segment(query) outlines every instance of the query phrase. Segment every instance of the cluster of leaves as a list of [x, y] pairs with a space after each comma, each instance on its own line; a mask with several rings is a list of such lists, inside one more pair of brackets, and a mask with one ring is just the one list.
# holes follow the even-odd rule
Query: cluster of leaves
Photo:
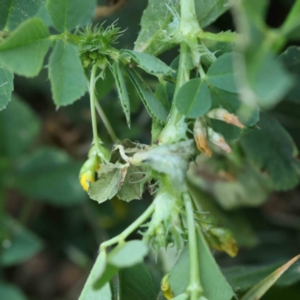
[[[100, 203], [115, 197], [127, 202], [141, 198], [147, 183], [149, 188], [157, 184], [159, 191], [148, 213], [140, 217], [143, 223], [154, 213], [144, 232], [144, 241], [124, 241], [131, 232], [130, 225], [127, 234], [117, 236], [114, 242], [102, 248], [79, 299], [101, 298], [111, 300], [113, 292], [110, 283], [114, 276], [118, 274], [118, 294], [121, 299], [154, 299], [157, 294], [149, 272], [143, 262], [148, 250], [145, 241], [156, 250], [171, 244], [183, 249], [178, 260], [163, 284], [161, 298], [189, 299], [193, 262], [197, 264], [204, 299], [230, 300], [234, 295], [234, 291], [221, 272], [208, 246], [235, 256], [237, 251], [235, 241], [230, 232], [221, 228], [211, 220], [194, 212], [192, 218], [197, 221], [195, 257], [191, 258], [192, 251], [186, 240], [190, 234], [188, 226], [189, 220], [183, 204], [182, 194], [186, 192], [185, 176], [190, 160], [195, 158], [195, 146], [191, 139], [190, 129], [198, 120], [203, 126], [203, 137], [214, 153], [214, 160], [203, 159], [200, 164], [213, 173], [224, 171], [226, 180], [213, 183], [197, 175], [202, 169], [194, 165], [189, 172], [188, 181], [213, 195], [225, 209], [241, 206], [255, 206], [263, 203], [272, 190], [288, 190], [299, 184], [299, 163], [296, 159], [297, 150], [289, 134], [272, 115], [259, 110], [272, 108], [286, 95], [294, 104], [299, 102], [299, 88], [296, 83], [299, 73], [299, 48], [291, 46], [277, 58], [287, 41], [298, 38], [300, 1], [296, 2], [282, 26], [276, 30], [269, 28], [264, 21], [268, 1], [247, 1], [233, 5], [233, 14], [239, 34], [228, 32], [214, 34], [200, 30], [190, 36], [181, 34], [180, 0], [169, 0], [167, 4], [162, 1], [150, 0], [141, 22], [142, 28], [133, 50], [117, 50], [113, 46], [121, 31], [113, 24], [105, 29], [101, 26], [71, 33], [73, 29], [81, 27], [86, 24], [95, 6], [95, 1], [46, 0], [45, 7], [43, 1], [33, 1], [29, 9], [12, 5], [12, 1], [6, 1], [0, 14], [0, 81], [0, 110], [9, 107], [0, 115], [1, 129], [13, 126], [22, 127], [31, 114], [17, 99], [9, 103], [13, 89], [13, 73], [31, 78], [40, 72], [48, 50], [53, 47], [48, 64], [48, 69], [54, 103], [58, 106], [70, 105], [86, 93], [88, 84], [87, 74], [91, 73], [89, 93], [93, 99], [97, 82], [112, 75], [129, 128], [131, 113], [128, 82], [132, 85], [152, 120], [152, 147], [126, 141], [116, 145], [109, 157], [99, 153], [98, 136], [94, 137], [97, 158], [102, 158], [94, 164], [88, 190], [89, 196]], [[0, 154], [10, 163], [0, 168], [1, 173], [6, 175], [5, 187], [15, 187], [29, 197], [39, 197], [66, 203], [66, 199], [82, 199], [82, 192], [71, 182], [62, 182], [59, 177], [66, 178], [65, 172], [72, 172], [76, 181], [78, 167], [68, 156], [53, 149], [39, 149], [28, 157], [23, 158], [22, 154], [36, 138], [39, 126], [31, 122], [30, 137], [15, 133], [6, 145], [0, 146]], [[203, 29], [230, 8], [229, 1], [194, 1], [197, 21]], [[287, 264], [244, 295], [243, 300], [259, 299], [291, 264]], [[155, 56], [179, 44], [186, 46], [185, 51], [168, 66]], [[159, 78], [159, 84], [154, 93], [137, 69]], [[172, 120], [172, 110], [178, 111], [183, 117], [182, 127], [175, 126], [176, 130], [166, 133]], [[222, 110], [238, 119], [240, 127], [212, 114], [214, 110]], [[35, 246], [28, 256], [41, 250], [42, 244], [29, 235], [27, 242]], [[11, 237], [15, 236], [14, 222], [5, 216], [5, 225]], [[20, 158], [15, 168], [18, 179], [8, 175], [12, 169], [10, 159]], [[226, 157], [215, 144], [224, 150], [225, 145], [233, 153]], [[182, 72], [191, 73], [185, 82], [179, 84]], [[203, 200], [195, 199], [198, 211], [203, 211]], [[47, 21], [60, 33], [51, 36]], [[120, 244], [108, 254], [105, 248], [115, 243]], [[2, 263], [10, 263], [12, 252], [8, 252]], [[254, 201], [248, 197], [254, 188], [258, 192]], [[50, 189], [59, 191], [54, 197], [49, 189], [49, 181], [54, 182]], [[40, 6], [44, 9], [38, 13], [44, 20], [35, 16]], [[238, 221], [232, 220], [236, 230]], [[98, 72], [95, 80], [94, 69]], [[16, 137], [19, 145], [15, 146]], [[39, 176], [44, 171], [48, 174]]]

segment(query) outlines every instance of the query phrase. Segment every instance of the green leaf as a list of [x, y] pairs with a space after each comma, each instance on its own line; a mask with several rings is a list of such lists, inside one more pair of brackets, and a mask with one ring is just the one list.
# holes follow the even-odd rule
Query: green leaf
[[89, 16], [91, 9], [95, 9], [95, 0], [87, 0], [83, 1], [79, 0], [47, 0], [47, 8], [52, 20], [54, 26], [58, 31], [62, 32], [66, 31], [70, 31], [83, 22], [87, 17], [87, 13]]
[[119, 245], [110, 252], [107, 257], [105, 257], [106, 253], [102, 254], [103, 258], [101, 258], [102, 262], [100, 264], [100, 257], [99, 259], [98, 279], [94, 283], [93, 287], [96, 289], [102, 288], [106, 283], [112, 279], [114, 275], [118, 272], [118, 269], [131, 267], [143, 261], [143, 258], [148, 254], [148, 249], [143, 241], [133, 240]]
[[266, 172], [271, 178], [275, 190], [287, 190], [292, 188], [298, 184], [299, 180], [297, 172], [298, 163], [295, 157], [295, 150], [293, 142], [291, 138], [284, 128], [274, 119], [266, 114], [262, 113], [258, 127], [251, 131], [246, 135], [241, 138], [241, 142], [248, 159]]
[[226, 53], [221, 56], [212, 64], [207, 73], [207, 79], [209, 83], [218, 88], [232, 93], [236, 93], [237, 91], [237, 87], [235, 81], [235, 75], [233, 69], [233, 62], [236, 58], [237, 54], [235, 53]]
[[48, 29], [40, 19], [36, 18], [32, 18], [24, 22], [3, 41], [0, 45], [0, 63], [9, 70], [19, 75], [30, 77], [36, 76], [42, 68], [44, 58], [50, 46], [51, 42], [49, 39], [50, 34]]
[[13, 73], [10, 72], [10, 71], [3, 69], [0, 68], [0, 111], [4, 109], [7, 105], [11, 98], [11, 94], [14, 88], [13, 83]]
[[123, 176], [122, 173], [122, 169], [118, 168], [113, 164], [107, 164], [105, 165], [101, 165], [100, 170], [98, 173], [98, 180], [95, 182], [91, 182], [88, 191], [88, 193], [91, 199], [98, 201], [99, 204], [107, 200], [109, 200], [116, 195], [120, 188], [121, 188]]
[[[223, 272], [229, 283], [231, 285], [235, 292], [243, 292], [249, 289], [261, 281], [272, 272], [273, 272], [283, 264], [279, 262], [271, 264], [256, 266], [243, 265], [231, 267], [223, 269]], [[300, 281], [300, 271], [297, 265], [292, 265], [285, 273], [274, 285], [275, 286], [285, 287], [296, 283]]]
[[209, 89], [205, 82], [198, 78], [194, 78], [183, 85], [179, 89], [175, 95], [174, 101], [175, 101], [178, 110], [188, 118], [196, 118], [202, 116], [207, 112], [208, 112], [211, 107], [211, 98], [210, 94]]
[[[156, 56], [165, 51], [172, 48], [176, 45], [176, 40], [173, 38], [178, 35], [180, 22], [179, 11], [180, 6], [178, 0], [171, 0], [166, 3], [165, 1], [157, 0], [150, 0], [146, 9], [143, 14], [141, 22], [141, 29], [134, 48], [135, 51], [147, 53]], [[202, 28], [206, 27], [214, 21], [227, 10], [231, 7], [228, 0], [204, 0], [195, 2], [196, 15], [200, 25]], [[160, 42], [164, 40], [164, 43]]]
[[272, 286], [281, 276], [288, 268], [300, 258], [300, 255], [298, 255], [281, 267], [279, 268], [267, 277], [261, 281], [256, 285], [241, 298], [241, 300], [259, 300]]
[[44, 0], [30, 0], [26, 1], [22, 0], [1, 0], [0, 5], [0, 30], [6, 31], [10, 31], [15, 29], [18, 25], [27, 19], [35, 15], [42, 4]]
[[144, 241], [138, 240], [133, 240], [128, 242], [124, 244], [118, 246], [110, 252], [107, 259], [108, 263], [118, 268], [126, 268], [131, 267], [143, 261], [144, 257], [148, 254], [148, 249]]
[[252, 90], [255, 94], [257, 98], [257, 102], [260, 106], [265, 108], [269, 108], [273, 106], [281, 100], [283, 96], [287, 93], [292, 84], [292, 78], [284, 69], [282, 65], [278, 59], [277, 61], [271, 53], [267, 53], [263, 55], [258, 59], [254, 61], [252, 60], [247, 62], [247, 77], [249, 85]]
[[[230, 300], [234, 294], [231, 288], [224, 277], [217, 264], [208, 247], [202, 234], [202, 233], [198, 235], [198, 255], [200, 272], [200, 276], [201, 284], [203, 288], [204, 292], [204, 296], [208, 299], [221, 300]], [[189, 250], [187, 246], [182, 252], [177, 262], [173, 268], [170, 273], [169, 280], [170, 285], [171, 289], [175, 296], [182, 294], [186, 289], [189, 283], [190, 267], [190, 263]]]
[[[165, 1], [157, 0], [149, 0], [148, 5], [143, 14], [141, 22], [141, 30], [135, 43], [134, 51], [143, 52], [155, 56], [175, 46], [177, 44], [171, 39], [170, 41], [170, 36], [174, 36], [179, 28], [179, 16], [177, 15], [173, 16], [171, 12], [167, 6]], [[168, 5], [173, 8], [174, 7], [179, 8], [179, 0], [172, 0], [168, 1]], [[164, 43], [161, 42], [163, 39]]]
[[144, 169], [140, 167], [130, 166], [128, 169], [127, 173], [121, 188], [119, 192], [117, 193], [117, 197], [122, 200], [129, 202], [135, 199], [141, 199], [144, 188], [145, 181], [143, 179], [145, 178]]
[[123, 55], [127, 56], [127, 55], [136, 62], [138, 66], [146, 72], [153, 75], [158, 76], [158, 77], [171, 75], [174, 71], [167, 65], [159, 59], [154, 56], [148, 54], [135, 51], [131, 50], [121, 50], [121, 55]]
[[295, 46], [290, 46], [292, 47], [289, 47], [281, 54], [279, 58], [281, 62], [282, 62], [284, 66], [294, 78], [294, 83], [292, 87], [288, 93], [286, 97], [287, 100], [292, 102], [299, 103], [300, 103], [300, 84], [299, 86], [300, 78], [300, 48]]
[[224, 91], [214, 87], [211, 87], [210, 90], [212, 101], [212, 108], [224, 108], [229, 112], [234, 114], [238, 116], [238, 118], [244, 125], [248, 126], [252, 126], [258, 122], [259, 118], [259, 108], [256, 106], [252, 107], [242, 103], [239, 98], [237, 94]]
[[79, 183], [78, 177], [79, 171], [82, 165], [82, 162], [76, 162], [64, 152], [53, 148], [40, 148], [31, 154], [23, 157], [18, 163], [16, 170], [16, 186], [24, 195], [37, 199], [35, 200], [45, 201], [57, 206], [70, 206], [82, 203], [85, 199], [85, 194]]
[[125, 114], [128, 126], [130, 129], [130, 101], [128, 95], [126, 84], [119, 64], [115, 62], [113, 65], [113, 76], [114, 74], [117, 89], [120, 100], [124, 113]]
[[300, 28], [300, 1], [296, 0], [292, 8], [281, 27], [282, 34], [286, 36], [287, 38], [292, 39], [298, 39], [300, 36], [299, 32]]
[[229, 9], [231, 5], [229, 0], [203, 0], [199, 1], [195, 1], [195, 5], [196, 13], [197, 18], [202, 29], [206, 27], [212, 23], [220, 16]]
[[96, 262], [95, 262], [87, 280], [82, 291], [80, 295], [79, 300], [110, 300], [112, 299], [112, 295], [109, 282], [106, 282], [101, 289], [95, 290], [93, 287], [94, 283], [98, 277], [102, 275], [105, 269], [106, 265], [106, 253], [104, 252], [100, 252], [100, 253], [97, 257]]
[[40, 238], [36, 236], [36, 235], [20, 225], [18, 222], [9, 217], [5, 217], [5, 218], [1, 220], [2, 226], [6, 229], [7, 235], [6, 239], [2, 243], [2, 247], [0, 259], [0, 265], [7, 267], [19, 264], [29, 259], [41, 251], [44, 246]]
[[155, 93], [155, 95], [157, 98], [162, 104], [167, 111], [170, 111], [171, 105], [172, 100], [175, 92], [175, 85], [168, 82], [161, 82], [157, 87]]
[[12, 160], [16, 158], [30, 147], [38, 136], [40, 129], [40, 121], [34, 113], [24, 102], [19, 100], [16, 96], [12, 96], [12, 100], [7, 109], [1, 112], [0, 117], [0, 134], [2, 141], [0, 144], [0, 156], [8, 157]]
[[140, 263], [136, 265], [129, 268], [124, 268], [119, 271], [119, 299], [122, 300], [142, 299], [145, 300], [152, 300], [157, 298], [156, 291], [151, 275], [144, 263]]
[[1, 297], [4, 299], [22, 300], [26, 300], [27, 299], [23, 293], [17, 286], [1, 281], [0, 280], [0, 285]]
[[86, 91], [88, 85], [81, 62], [76, 47], [71, 44], [62, 41], [58, 41], [55, 46], [53, 51], [51, 54], [49, 62], [49, 75], [51, 84], [51, 88], [54, 102], [57, 106], [63, 106], [71, 104], [76, 100], [82, 97]]
[[219, 120], [214, 119], [210, 119], [211, 126], [213, 130], [219, 133], [224, 137], [226, 141], [231, 142], [229, 141], [235, 140], [239, 138], [242, 131], [239, 127], [235, 126]]
[[157, 121], [162, 124], [165, 124], [167, 117], [168, 113], [167, 112], [161, 103], [156, 97], [152, 91], [149, 87], [135, 71], [128, 68], [127, 71], [133, 84], [135, 87], [140, 97], [150, 116]]

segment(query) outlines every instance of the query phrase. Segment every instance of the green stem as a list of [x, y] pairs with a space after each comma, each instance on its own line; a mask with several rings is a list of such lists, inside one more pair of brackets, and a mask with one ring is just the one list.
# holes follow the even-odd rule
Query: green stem
[[111, 125], [102, 108], [98, 100], [95, 104], [96, 108], [96, 109], [101, 119], [109, 134], [113, 142], [113, 143], [117, 143], [118, 139]]
[[98, 135], [97, 128], [96, 109], [95, 111], [96, 102], [97, 102], [95, 94], [95, 89], [97, 65], [95, 64], [94, 64], [91, 71], [90, 84], [89, 90], [90, 96], [90, 105], [92, 122], [93, 138], [93, 144], [94, 144], [96, 148], [98, 153], [102, 153], [101, 152], [99, 145], [99, 144], [101, 141]]
[[[185, 122], [185, 117], [180, 113], [176, 107], [175, 102], [173, 101], [168, 121], [161, 134], [159, 138], [160, 144], [167, 144], [175, 142], [185, 138], [186, 130], [187, 130], [187, 126]], [[185, 83], [189, 80], [190, 76], [190, 71], [187, 67], [190, 57], [188, 45], [182, 41], [180, 48], [180, 53], [179, 64], [176, 83], [175, 92]]]
[[181, 18], [180, 29], [181, 33], [185, 36], [192, 34], [193, 36], [197, 31], [197, 33], [202, 31], [199, 24], [198, 20], [197, 20], [195, 7], [194, 0], [182, 0], [180, 1], [181, 11]]
[[194, 218], [194, 214], [193, 205], [191, 197], [189, 193], [185, 193], [183, 196], [183, 201], [184, 199], [187, 220], [188, 238], [190, 258], [190, 283], [188, 287], [188, 291], [189, 291], [191, 296], [190, 300], [197, 300], [203, 295], [203, 291], [200, 280], [199, 266], [198, 255], [198, 248], [197, 243], [196, 228]]
[[237, 36], [238, 36], [236, 32], [227, 32], [217, 33], [219, 34], [208, 32], [203, 32], [203, 31], [199, 33], [198, 34], [197, 36], [201, 39], [205, 39], [215, 41], [232, 43], [236, 42]]
[[151, 216], [154, 211], [154, 202], [152, 202], [152, 203], [142, 215], [137, 219], [128, 227], [121, 233], [113, 238], [105, 242], [103, 242], [100, 246], [100, 251], [105, 251], [107, 247], [117, 243], [123, 243], [127, 237], [141, 225]]

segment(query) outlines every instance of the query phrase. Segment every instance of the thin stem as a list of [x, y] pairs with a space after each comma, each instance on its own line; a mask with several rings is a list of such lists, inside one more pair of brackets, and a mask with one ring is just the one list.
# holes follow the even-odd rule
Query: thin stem
[[96, 100], [95, 105], [96, 109], [101, 119], [109, 134], [113, 142], [113, 143], [117, 143], [118, 139], [111, 125], [102, 108], [98, 100], [97, 102]]
[[187, 220], [188, 238], [190, 258], [190, 283], [188, 287], [191, 296], [191, 300], [198, 300], [200, 296], [203, 296], [203, 291], [200, 280], [199, 264], [198, 257], [198, 248], [197, 243], [196, 228], [194, 218], [194, 214], [193, 205], [191, 197], [189, 193], [185, 193], [183, 196], [183, 201], [184, 199]]
[[[173, 101], [168, 121], [159, 138], [160, 144], [166, 144], [174, 142], [179, 140], [185, 137], [187, 127], [185, 123], [185, 118], [178, 110], [175, 105], [175, 102]], [[188, 62], [190, 58], [188, 45], [183, 42], [180, 47], [180, 53], [179, 64], [176, 83], [175, 92], [185, 83], [189, 80], [190, 76], [190, 70], [187, 68]]]
[[154, 202], [152, 202], [152, 203], [142, 215], [137, 219], [128, 227], [121, 233], [113, 238], [105, 242], [103, 242], [100, 246], [100, 251], [105, 251], [107, 247], [117, 243], [123, 243], [127, 237], [141, 225], [151, 216], [154, 211]]
[[98, 135], [97, 128], [97, 123], [95, 106], [97, 101], [96, 99], [95, 92], [95, 80], [97, 68], [97, 66], [98, 65], [94, 64], [91, 71], [90, 84], [89, 90], [90, 96], [90, 105], [92, 122], [93, 138], [93, 142], [96, 147], [98, 153], [101, 153], [100, 146], [99, 148], [100, 139]]

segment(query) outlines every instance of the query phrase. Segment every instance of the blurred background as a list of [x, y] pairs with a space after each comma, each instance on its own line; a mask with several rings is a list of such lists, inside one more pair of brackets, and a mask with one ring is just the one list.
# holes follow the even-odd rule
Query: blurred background
[[[7, 108], [0, 113], [0, 263], [0, 300], [70, 300], [77, 299], [95, 259], [99, 245], [102, 241], [117, 234], [139, 216], [152, 200], [147, 193], [142, 200], [127, 203], [114, 199], [100, 205], [89, 198], [79, 185], [78, 174], [90, 147], [92, 136], [89, 100], [87, 94], [73, 105], [56, 109], [51, 97], [50, 85], [45, 68], [37, 78], [29, 79], [16, 76], [14, 96]], [[237, 292], [242, 292], [300, 252], [300, 192], [299, 187], [287, 192], [274, 192], [263, 178], [252, 172], [252, 167], [247, 165], [232, 172], [232, 161], [216, 154], [212, 160], [200, 158], [198, 166], [193, 166], [189, 174], [191, 185], [203, 207], [216, 216], [222, 226], [227, 227], [234, 233], [241, 251], [234, 260], [223, 253], [215, 252], [215, 256], [231, 284], [238, 287]], [[108, 75], [104, 82], [98, 81], [97, 92], [101, 104], [119, 139], [127, 138], [144, 143], [151, 143], [151, 121], [133, 88], [129, 89], [132, 111], [132, 129], [128, 129], [115, 89], [113, 77]], [[99, 1], [94, 19], [96, 23], [105, 21], [110, 24], [117, 19], [120, 27], [126, 30], [116, 47], [132, 49], [139, 30], [141, 15], [147, 4], [147, 0]], [[300, 299], [300, 263], [296, 263], [267, 294], [264, 299]], [[299, 150], [300, 146], [300, 103], [285, 100], [272, 110], [272, 114], [290, 132]], [[290, 0], [273, 0], [267, 18], [267, 23], [275, 28], [281, 24], [294, 1]], [[206, 29], [216, 32], [235, 29], [231, 15], [228, 11], [212, 26]], [[149, 259], [148, 264], [158, 289], [163, 272], [160, 265]], [[110, 138], [99, 118], [99, 134], [109, 149], [112, 145]], [[169, 64], [178, 54], [178, 48], [163, 54], [160, 58]], [[41, 9], [38, 14], [50, 25], [45, 10]], [[149, 77], [148, 84], [155, 89], [157, 83]]]

